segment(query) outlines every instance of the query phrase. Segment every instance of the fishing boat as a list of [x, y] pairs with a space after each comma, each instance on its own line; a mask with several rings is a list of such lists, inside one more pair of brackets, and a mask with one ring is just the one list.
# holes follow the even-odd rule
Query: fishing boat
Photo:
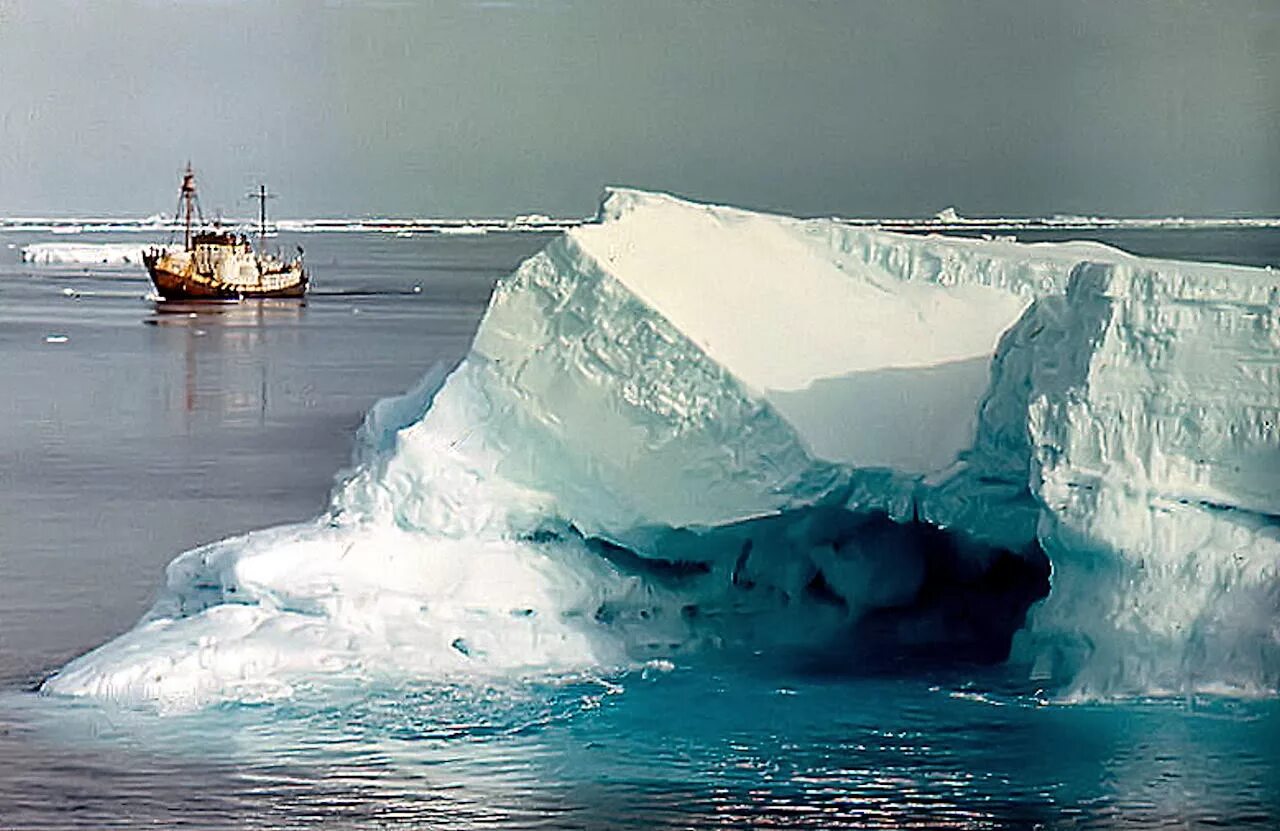
[[301, 247], [296, 258], [287, 261], [278, 255], [266, 253], [264, 243], [267, 232], [266, 203], [271, 196], [264, 185], [249, 196], [260, 201], [258, 245], [256, 251], [247, 235], [226, 231], [216, 225], [211, 229], [206, 227], [198, 202], [194, 171], [189, 163], [182, 179], [178, 211], [183, 220], [184, 244], [181, 250], [156, 247], [143, 252], [143, 260], [157, 293], [167, 301], [282, 297], [302, 297], [308, 289], [308, 276], [304, 268]]

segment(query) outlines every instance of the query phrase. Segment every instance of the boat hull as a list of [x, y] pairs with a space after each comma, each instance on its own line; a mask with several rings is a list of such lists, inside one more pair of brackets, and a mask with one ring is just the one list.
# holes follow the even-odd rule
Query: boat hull
[[279, 289], [269, 290], [262, 290], [235, 288], [188, 279], [182, 275], [157, 268], [148, 270], [157, 293], [165, 300], [227, 300], [245, 298], [278, 298], [303, 297], [308, 289], [305, 274], [299, 282]]
[[158, 295], [167, 301], [216, 300], [232, 300], [244, 298], [295, 298], [304, 296], [308, 287], [308, 278], [304, 270], [299, 266], [290, 270], [293, 277], [282, 285], [276, 285], [269, 288], [229, 284], [199, 274], [189, 267], [180, 271], [166, 266], [166, 256], [144, 256], [144, 261], [151, 281]]

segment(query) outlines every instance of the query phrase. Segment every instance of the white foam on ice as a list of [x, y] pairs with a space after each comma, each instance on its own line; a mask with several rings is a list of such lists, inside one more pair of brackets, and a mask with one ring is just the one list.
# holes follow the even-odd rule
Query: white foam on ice
[[1097, 244], [1038, 245], [900, 235], [829, 220], [792, 220], [632, 191], [614, 191], [597, 224], [569, 230], [497, 286], [468, 358], [450, 375], [433, 370], [415, 390], [373, 408], [325, 519], [196, 549], [174, 561], [164, 595], [137, 629], [64, 667], [44, 690], [167, 707], [277, 696], [318, 675], [520, 675], [616, 666], [743, 635], [796, 643], [823, 637], [869, 610], [908, 603], [923, 580], [923, 555], [880, 527], [857, 519], [871, 511], [931, 522], [961, 537], [1015, 550], [1041, 544], [1054, 562], [1053, 589], [1019, 640], [1017, 656], [1034, 672], [1084, 696], [1197, 690], [1273, 693], [1280, 684], [1276, 533], [1280, 487], [1280, 285], [1268, 271], [1141, 260]]

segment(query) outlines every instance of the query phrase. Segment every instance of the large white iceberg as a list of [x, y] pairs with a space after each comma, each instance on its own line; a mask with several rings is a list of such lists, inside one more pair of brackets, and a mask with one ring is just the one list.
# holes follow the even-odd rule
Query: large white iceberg
[[1036, 676], [1082, 696], [1217, 690], [1269, 694], [1280, 686], [1280, 278], [1264, 270], [1143, 260], [1091, 242], [1044, 245], [894, 234], [831, 220], [800, 220], [691, 203], [660, 194], [612, 190], [597, 222], [569, 230], [498, 285], [469, 355], [452, 373], [430, 372], [417, 389], [374, 407], [361, 431], [355, 465], [336, 489], [330, 514], [311, 524], [262, 532], [183, 554], [170, 566], [165, 593], [139, 627], [52, 675], [43, 689], [169, 707], [282, 695], [316, 678], [587, 672], [703, 647], [832, 645], [893, 632], [892, 643], [1007, 636], [1020, 626], [1051, 560], [1053, 586], [1016, 638], [1014, 656]]

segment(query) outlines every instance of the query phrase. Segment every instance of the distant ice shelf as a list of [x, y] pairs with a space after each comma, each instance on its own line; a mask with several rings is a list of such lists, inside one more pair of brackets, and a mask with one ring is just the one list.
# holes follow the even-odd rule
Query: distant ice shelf
[[[338, 232], [448, 234], [481, 234], [491, 232], [554, 232], [576, 227], [590, 220], [576, 219], [560, 219], [538, 214], [506, 218], [330, 218], [273, 220], [269, 225], [270, 232], [284, 231], [294, 233]], [[179, 221], [161, 215], [142, 218], [69, 218], [23, 217], [0, 218], [0, 232], [45, 232], [57, 235], [76, 235], [90, 233], [145, 233], [181, 231], [183, 226]], [[221, 218], [220, 223], [225, 228], [244, 233], [257, 233], [257, 220], [248, 218]]]
[[[849, 226], [908, 231], [1044, 231], [1150, 229], [1257, 229], [1280, 228], [1280, 217], [1115, 217], [1060, 214], [1040, 217], [989, 216], [981, 217], [965, 216], [949, 207], [930, 217], [829, 217], [830, 222]], [[558, 218], [536, 213], [506, 218], [348, 217], [280, 219], [271, 223], [273, 228], [293, 233], [331, 232], [416, 233], [547, 232], [564, 231], [595, 222], [594, 218]], [[146, 217], [0, 217], [0, 233], [40, 231], [67, 235], [101, 232], [148, 232], [181, 230], [180, 222], [159, 214]], [[224, 218], [225, 227], [256, 233], [257, 221], [251, 218]]]
[[336, 487], [329, 513], [315, 523], [257, 533], [185, 553], [170, 566], [164, 593], [137, 629], [62, 668], [43, 689], [167, 708], [288, 695], [296, 681], [325, 676], [520, 674], [583, 671], [714, 649], [832, 650], [854, 661], [868, 651], [956, 644], [1017, 663], [1037, 683], [1077, 698], [1193, 692], [1275, 695], [1280, 679], [1280, 275], [1265, 270], [1142, 259], [1096, 243], [1034, 244], [897, 233], [838, 220], [797, 220], [618, 188], [607, 195], [598, 221], [569, 229], [497, 286], [468, 356], [451, 374], [437, 368], [405, 396], [379, 403], [364, 421], [353, 466]]

